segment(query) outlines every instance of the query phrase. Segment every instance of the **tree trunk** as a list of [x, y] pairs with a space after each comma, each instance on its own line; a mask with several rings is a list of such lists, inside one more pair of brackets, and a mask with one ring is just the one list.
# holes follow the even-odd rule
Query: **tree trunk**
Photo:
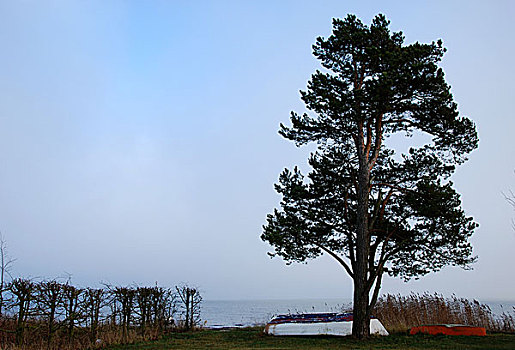
[[186, 329], [189, 330], [190, 322], [190, 312], [191, 314], [190, 305], [190, 291], [188, 287], [186, 290], [186, 299], [185, 303], [186, 307], [186, 318], [185, 316], [186, 322]]
[[355, 279], [354, 286], [353, 316], [352, 335], [357, 338], [360, 339], [370, 336], [370, 316], [367, 311], [368, 311], [368, 307], [369, 299], [368, 293], [364, 293], [363, 286], [360, 284], [358, 284]]
[[54, 304], [53, 303], [50, 307], [50, 313], [48, 319], [48, 327], [47, 332], [48, 330], [47, 343], [47, 349], [50, 349], [52, 340], [53, 333], [54, 331], [53, 327], [55, 316], [56, 305]]
[[190, 323], [189, 328], [192, 329], [194, 328], [194, 314], [195, 310], [194, 299], [196, 293], [193, 291], [192, 290], [191, 297], [191, 301], [190, 299], [191, 304], [190, 309]]
[[368, 263], [370, 244], [370, 240], [368, 228], [368, 208], [370, 171], [368, 163], [368, 156], [365, 149], [363, 133], [360, 133], [357, 140], [359, 163], [357, 203], [356, 252], [356, 258], [354, 276], [353, 324], [352, 329], [352, 335], [360, 339], [370, 335], [370, 315], [368, 315], [369, 291], [367, 287], [368, 267]]
[[0, 317], [2, 316], [3, 308], [4, 300], [3, 302], [4, 282], [4, 276], [5, 268], [4, 259], [4, 255], [3, 248], [2, 251], [0, 253], [1, 262], [0, 269], [1, 276], [0, 277]]
[[22, 297], [20, 297], [18, 315], [15, 340], [16, 345], [22, 345], [24, 336], [26, 311], [26, 300]]

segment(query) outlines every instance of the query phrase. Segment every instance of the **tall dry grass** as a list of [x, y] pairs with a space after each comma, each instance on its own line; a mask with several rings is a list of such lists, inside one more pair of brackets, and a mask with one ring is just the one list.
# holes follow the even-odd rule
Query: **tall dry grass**
[[432, 324], [461, 324], [484, 327], [490, 332], [515, 332], [515, 310], [510, 313], [505, 312], [500, 315], [494, 315], [489, 306], [481, 303], [475, 299], [471, 301], [467, 299], [454, 296], [448, 298], [436, 293], [435, 294], [425, 293], [421, 294], [413, 293], [407, 296], [387, 294], [379, 298], [376, 305], [373, 313], [383, 324], [390, 332], [404, 332], [413, 326]]
[[15, 344], [16, 319], [12, 318], [0, 318], [0, 350], [69, 350], [92, 349], [101, 349], [113, 344], [131, 344], [137, 342], [155, 340], [167, 333], [173, 331], [181, 331], [176, 328], [160, 329], [153, 327], [148, 327], [144, 335], [138, 327], [131, 327], [125, 336], [123, 333], [120, 325], [115, 325], [105, 324], [100, 326], [98, 330], [98, 340], [91, 343], [89, 329], [79, 327], [75, 329], [73, 337], [69, 338], [64, 327], [58, 329], [50, 345], [47, 341], [46, 325], [42, 322], [35, 320], [28, 321], [25, 333], [23, 344], [19, 345]]

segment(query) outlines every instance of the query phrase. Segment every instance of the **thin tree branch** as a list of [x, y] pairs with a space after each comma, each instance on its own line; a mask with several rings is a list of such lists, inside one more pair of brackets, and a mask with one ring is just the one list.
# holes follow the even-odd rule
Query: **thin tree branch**
[[368, 313], [370, 314], [377, 301], [378, 295], [379, 295], [379, 291], [381, 287], [382, 278], [383, 274], [383, 268], [382, 266], [376, 280], [374, 290], [372, 297], [368, 306]]
[[339, 256], [338, 255], [322, 245], [316, 244], [316, 245], [331, 256], [341, 264], [345, 269], [351, 278], [354, 278], [354, 274], [353, 272], [346, 262]]
[[382, 113], [376, 118], [375, 129], [375, 140], [374, 151], [372, 156], [369, 160], [369, 169], [371, 170], [374, 166], [376, 162], [379, 155], [382, 143], [382, 123], [383, 115]]
[[367, 132], [367, 137], [364, 154], [365, 156], [365, 160], [370, 164], [369, 160], [370, 152], [372, 145], [372, 129], [369, 122], [366, 126]]

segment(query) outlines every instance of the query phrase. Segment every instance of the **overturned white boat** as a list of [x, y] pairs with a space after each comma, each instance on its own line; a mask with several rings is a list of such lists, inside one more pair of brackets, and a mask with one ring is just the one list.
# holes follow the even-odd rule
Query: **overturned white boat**
[[[348, 336], [352, 334], [352, 329], [353, 317], [352, 313], [310, 313], [308, 314], [299, 314], [279, 315], [272, 318], [267, 324], [264, 331], [266, 334], [278, 336], [306, 336], [321, 335]], [[385, 336], [390, 335], [377, 318], [371, 316], [370, 323], [370, 334], [379, 335]]]

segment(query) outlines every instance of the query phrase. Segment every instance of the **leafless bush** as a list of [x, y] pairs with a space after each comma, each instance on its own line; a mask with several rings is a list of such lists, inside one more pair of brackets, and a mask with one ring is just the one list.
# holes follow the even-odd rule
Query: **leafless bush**
[[136, 304], [135, 311], [141, 336], [147, 337], [149, 331], [155, 334], [160, 332], [166, 327], [171, 325], [170, 320], [172, 320], [176, 312], [176, 296], [171, 290], [156, 286], [152, 287], [140, 287], [136, 288]]
[[6, 292], [10, 285], [7, 282], [8, 277], [11, 277], [10, 271], [13, 263], [14, 263], [15, 259], [10, 258], [7, 249], [7, 244], [2, 234], [0, 232], [0, 318], [3, 314], [4, 302], [4, 292]]
[[58, 325], [57, 321], [64, 312], [64, 290], [65, 286], [56, 281], [52, 280], [53, 281], [46, 281], [36, 284], [37, 315], [41, 318], [41, 321], [46, 323], [47, 339], [47, 349], [50, 349], [53, 337], [56, 331]]
[[81, 313], [85, 322], [85, 327], [89, 328], [89, 333], [90, 340], [93, 344], [96, 340], [98, 335], [98, 331], [102, 317], [101, 311], [107, 304], [106, 292], [102, 289], [86, 288], [84, 291], [83, 298], [82, 302], [80, 306]]
[[[130, 343], [142, 340], [155, 339], [168, 332], [181, 329], [176, 325], [181, 325], [185, 329], [190, 329], [196, 326], [200, 316], [200, 304], [201, 298], [198, 290], [186, 287], [175, 288], [119, 286], [107, 286], [99, 289], [89, 288], [82, 289], [67, 283], [61, 283], [55, 280], [45, 281], [37, 281], [26, 279], [14, 279], [9, 283], [6, 293], [6, 312], [0, 318], [0, 349], [23, 349], [32, 350], [45, 348], [49, 350], [90, 349], [107, 346], [111, 344]], [[183, 291], [188, 304], [187, 318], [176, 321], [179, 291]]]
[[16, 318], [15, 343], [19, 345], [23, 344], [25, 333], [27, 320], [29, 316], [31, 316], [33, 309], [33, 303], [35, 294], [36, 286], [31, 280], [18, 278], [10, 283], [8, 289], [11, 295], [10, 301], [10, 305], [17, 314]]
[[82, 317], [79, 306], [81, 302], [81, 298], [83, 295], [83, 290], [75, 287], [69, 284], [63, 285], [64, 295], [64, 312], [65, 318], [63, 322], [65, 325], [68, 341], [71, 342], [73, 337], [73, 333], [75, 329]]
[[183, 319], [181, 320], [181, 324], [186, 330], [190, 330], [201, 324], [200, 323], [200, 315], [202, 298], [197, 288], [192, 288], [184, 285], [179, 287], [176, 287], [177, 295], [180, 302], [180, 307], [182, 311]]
[[133, 314], [135, 305], [135, 298], [136, 292], [134, 288], [130, 287], [115, 287], [111, 292], [113, 296], [113, 302], [116, 304], [114, 309], [118, 311], [119, 324], [122, 330], [122, 342], [127, 343], [128, 338]]

